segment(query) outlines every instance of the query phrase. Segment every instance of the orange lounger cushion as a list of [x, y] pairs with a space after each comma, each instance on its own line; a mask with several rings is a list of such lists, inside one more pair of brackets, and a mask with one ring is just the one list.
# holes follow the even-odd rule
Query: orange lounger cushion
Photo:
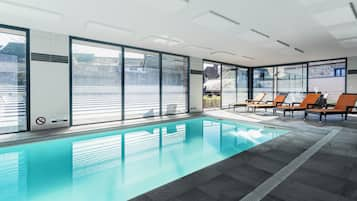
[[317, 113], [345, 113], [346, 111], [342, 109], [309, 109], [308, 112]]
[[300, 106], [279, 106], [276, 108], [280, 109], [287, 110], [304, 110], [307, 108]]
[[249, 107], [262, 108], [273, 107], [277, 107], [275, 105], [271, 104], [250, 104]]

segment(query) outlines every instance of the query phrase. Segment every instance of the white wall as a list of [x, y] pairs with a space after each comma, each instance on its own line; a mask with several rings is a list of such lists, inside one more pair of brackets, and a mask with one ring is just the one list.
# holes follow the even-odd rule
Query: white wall
[[[203, 82], [203, 74], [200, 75], [196, 74], [190, 74], [190, 111], [193, 112], [201, 112], [203, 111], [202, 102], [202, 96], [203, 90], [202, 92]], [[193, 70], [203, 71], [203, 60], [199, 58], [191, 57], [190, 58], [190, 69]]]
[[[347, 92], [352, 93], [357, 93], [357, 74], [352, 74], [347, 76]], [[348, 70], [357, 70], [357, 56], [355, 57], [349, 57], [348, 60]]]
[[[44, 62], [31, 60], [30, 69], [30, 77], [31, 99], [30, 103], [31, 111], [30, 109], [31, 117], [31, 130], [39, 130], [52, 128], [65, 127], [69, 127], [69, 64], [67, 63]], [[30, 41], [31, 53], [39, 53], [64, 56], [69, 56], [69, 45], [68, 36], [37, 31], [31, 31], [30, 36]], [[46, 118], [46, 123], [42, 125], [35, 124], [38, 117], [42, 117]]]

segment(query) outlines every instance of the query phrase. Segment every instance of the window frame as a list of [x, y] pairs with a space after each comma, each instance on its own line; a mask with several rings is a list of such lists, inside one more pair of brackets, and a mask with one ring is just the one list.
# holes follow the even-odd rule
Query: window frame
[[12, 132], [0, 133], [0, 135], [14, 133], [20, 133], [30, 131], [31, 127], [31, 109], [30, 105], [31, 103], [30, 82], [31, 84], [30, 75], [30, 63], [31, 59], [30, 54], [30, 30], [26, 28], [8, 25], [4, 24], [0, 24], [0, 28], [5, 29], [16, 31], [24, 32], [25, 40], [26, 41], [25, 48], [26, 53], [25, 51], [26, 60], [25, 64], [26, 74], [26, 85], [25, 83], [26, 89], [26, 102], [25, 100], [26, 106], [25, 108], [26, 112], [26, 126], [25, 124], [26, 129], [25, 130], [21, 130], [14, 132]]
[[[345, 75], [340, 77], [344, 77], [345, 80], [344, 89], [345, 94], [347, 91], [348, 72], [348, 59], [347, 57], [343, 57], [341, 58], [335, 58], [319, 60], [306, 61], [300, 62], [288, 63], [268, 65], [253, 67], [252, 66], [252, 71], [254, 71], [254, 69], [261, 68], [273, 67], [275, 69], [276, 67], [276, 69], [282, 66], [299, 65], [307, 65], [306, 89], [306, 93], [309, 93], [309, 68], [314, 68], [310, 66], [310, 63], [317, 62], [327, 62], [331, 61], [333, 64], [333, 61], [344, 60], [345, 66]], [[253, 73], [252, 73], [249, 78], [252, 83], [253, 81]], [[254, 88], [252, 85], [251, 91], [252, 89], [252, 94], [254, 94]], [[274, 74], [274, 80], [276, 80], [276, 76]], [[342, 62], [337, 62], [340, 63]]]
[[164, 67], [163, 64], [163, 56], [165, 55], [171, 57], [169, 56], [176, 57], [181, 57], [187, 61], [186, 77], [187, 79], [186, 88], [187, 86], [186, 95], [186, 103], [187, 103], [185, 112], [180, 112], [175, 114], [175, 115], [189, 113], [190, 111], [190, 97], [189, 99], [190, 93], [190, 57], [186, 56], [182, 56], [168, 53], [165, 53], [161, 52], [160, 57], [160, 99], [160, 106], [161, 104], [160, 111], [160, 116], [165, 116], [170, 115], [172, 114], [164, 114], [163, 111], [163, 105], [164, 101], [163, 100], [163, 85], [164, 87], [163, 78]]
[[[203, 71], [203, 66], [205, 62], [214, 63], [220, 64], [221, 66], [220, 75], [221, 73], [220, 80], [220, 90], [222, 94], [222, 68], [223, 70], [222, 66], [226, 65], [229, 66], [233, 66], [238, 69], [237, 70], [237, 72], [240, 68], [245, 69], [247, 69], [247, 95], [248, 99], [251, 95], [250, 82], [251, 78], [250, 73], [250, 70], [248, 70], [253, 68], [240, 65], [224, 62], [207, 59], [202, 59], [202, 69]], [[222, 97], [221, 95], [220, 105], [220, 109], [229, 109], [227, 108], [223, 108], [222, 105]], [[202, 84], [204, 84], [204, 76], [202, 71]], [[236, 93], [238, 97], [238, 92], [239, 86], [236, 86]], [[203, 98], [204, 94], [203, 93], [201, 98], [202, 104], [203, 102]], [[204, 108], [201, 109], [204, 111]], [[203, 90], [203, 89], [204, 88], [200, 89]]]
[[[169, 116], [166, 114], [162, 114], [163, 101], [162, 100], [162, 67], [163, 69], [162, 62], [162, 54], [168, 55], [177, 56], [186, 58], [188, 62], [187, 69], [187, 96], [186, 94], [187, 100], [187, 111], [184, 113], [178, 113], [181, 114], [190, 113], [190, 56], [183, 55], [162, 51], [143, 48], [121, 44], [92, 39], [74, 36], [70, 35], [69, 38], [69, 98], [69, 123], [70, 127], [73, 126], [88, 125], [100, 123], [104, 123], [122, 121], [129, 120], [142, 119], [147, 117], [132, 118], [128, 118], [130, 119], [125, 118], [125, 49], [131, 49], [143, 51], [147, 51], [159, 54], [159, 65], [160, 75], [159, 86], [160, 108], [160, 112], [158, 116]], [[122, 116], [121, 120], [110, 121], [98, 122], [87, 124], [83, 124], [73, 125], [73, 90], [72, 92], [73, 86], [73, 74], [72, 76], [73, 71], [72, 54], [73, 56], [72, 49], [72, 44], [73, 40], [95, 43], [105, 45], [121, 47], [122, 52], [121, 57], [121, 68], [122, 72], [121, 79], [122, 81], [121, 86]]]

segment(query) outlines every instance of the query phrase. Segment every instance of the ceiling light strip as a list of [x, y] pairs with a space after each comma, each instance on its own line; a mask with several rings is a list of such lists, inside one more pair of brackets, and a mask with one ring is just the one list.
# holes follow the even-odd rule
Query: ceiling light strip
[[291, 46], [287, 43], [280, 40], [275, 41], [287, 47], [289, 47]]
[[242, 56], [243, 58], [251, 60], [255, 60], [254, 59], [253, 57], [246, 56]]
[[295, 51], [299, 52], [304, 54], [304, 51], [298, 48], [294, 48]]
[[354, 2], [350, 2], [349, 4], [354, 15], [357, 20], [357, 11], [353, 3]]
[[212, 55], [220, 54], [224, 54], [234, 56], [237, 54], [231, 52], [225, 51], [216, 51], [214, 52], [209, 53]]
[[62, 14], [51, 10], [44, 9], [37, 7], [32, 6], [25, 4], [11, 1], [5, 0], [1, 0], [3, 1], [0, 1], [2, 3], [18, 7], [20, 7], [37, 11], [50, 14], [55, 15], [59, 17], [62, 17]]
[[240, 23], [232, 19], [218, 13], [214, 11], [210, 10], [209, 12], [214, 15], [230, 22], [237, 25], [240, 25]]
[[270, 36], [255, 29], [251, 29], [251, 31], [264, 37], [269, 38], [270, 38]]

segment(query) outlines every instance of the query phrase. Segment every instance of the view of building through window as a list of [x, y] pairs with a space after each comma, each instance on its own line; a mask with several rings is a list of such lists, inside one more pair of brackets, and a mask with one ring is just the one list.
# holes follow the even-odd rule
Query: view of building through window
[[275, 91], [274, 90], [274, 76], [275, 68], [271, 67], [266, 67], [268, 68], [255, 68], [253, 74], [253, 95], [254, 97], [258, 95], [260, 93], [265, 93], [266, 95], [264, 99], [267, 100], [272, 100], [274, 96]]
[[221, 64], [217, 63], [208, 62], [204, 62], [203, 67], [203, 107], [206, 109], [216, 109], [220, 108], [221, 104]]
[[144, 117], [158, 116], [160, 112], [160, 87], [159, 83], [160, 77], [160, 67], [159, 54], [157, 53], [133, 49], [125, 48], [125, 62], [124, 66], [125, 70], [125, 118], [128, 119]]
[[296, 102], [300, 102], [304, 99], [306, 90], [307, 88], [307, 64], [300, 64], [296, 65], [292, 65], [280, 66], [276, 68], [276, 74], [277, 79], [276, 88], [277, 94], [283, 93], [288, 95], [285, 101], [289, 103]]
[[163, 100], [162, 110], [163, 114], [175, 114], [188, 112], [188, 85], [187, 87], [188, 81], [188, 59], [185, 57], [170, 55], [166, 54], [162, 54], [162, 102]]
[[[162, 63], [160, 60], [160, 53], [130, 48], [124, 48], [124, 55], [122, 52], [122, 47], [118, 46], [80, 40], [72, 40], [72, 122], [75, 125], [122, 120], [124, 115], [124, 119], [128, 119], [157, 116], [160, 115], [160, 108], [162, 108], [162, 114], [175, 114], [188, 112], [188, 61], [187, 57], [162, 54]], [[160, 63], [162, 64], [162, 105], [160, 105]], [[122, 72], [122, 59], [124, 59], [124, 72]], [[123, 81], [124, 76], [124, 85], [122, 85]], [[124, 103], [122, 100], [124, 96]], [[122, 109], [124, 105], [124, 112]]]
[[238, 103], [244, 103], [248, 98], [248, 69], [236, 66], [235, 65], [223, 64], [213, 62], [209, 62], [205, 61], [203, 66], [204, 70], [203, 98], [203, 104], [205, 109], [210, 109], [227, 108], [231, 105]]
[[345, 92], [346, 74], [346, 59], [339, 59], [337, 60], [333, 60], [313, 62], [289, 65], [266, 67], [258, 68], [254, 68], [253, 84], [254, 88], [253, 87], [254, 96], [263, 92], [267, 94], [265, 100], [272, 100], [276, 95], [281, 93], [288, 94], [286, 102], [301, 102], [305, 96], [306, 92], [318, 92], [322, 93], [329, 103], [335, 103], [340, 95]]
[[327, 101], [331, 103], [335, 103], [338, 99], [339, 95], [345, 92], [345, 86], [346, 64], [346, 60], [333, 60], [321, 62], [310, 62], [309, 65], [309, 80], [308, 78], [309, 91], [312, 92], [318, 91], [323, 93], [327, 97]]
[[122, 67], [121, 62], [121, 47], [112, 46], [75, 40], [74, 39], [72, 46], [72, 116], [72, 120], [74, 125], [110, 121], [121, 120], [121, 70]]
[[0, 28], [0, 134], [5, 133], [23, 131], [27, 130], [27, 86], [26, 57], [27, 54], [26, 49], [26, 32], [22, 31], [12, 30]]

